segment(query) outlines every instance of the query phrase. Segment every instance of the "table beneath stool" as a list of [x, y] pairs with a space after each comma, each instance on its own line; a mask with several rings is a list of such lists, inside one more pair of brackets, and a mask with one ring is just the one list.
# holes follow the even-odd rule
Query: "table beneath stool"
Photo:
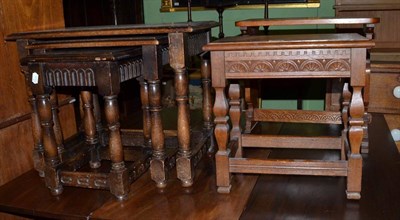
[[[217, 181], [218, 191], [227, 194], [231, 189], [230, 173], [290, 174], [302, 175], [347, 176], [347, 199], [359, 199], [361, 190], [362, 162], [360, 147], [363, 136], [363, 124], [364, 106], [362, 94], [362, 90], [365, 85], [366, 49], [375, 46], [372, 41], [357, 34], [306, 34], [304, 35], [244, 36], [230, 37], [212, 42], [202, 48], [207, 51], [211, 51], [212, 84], [216, 92], [216, 98], [214, 106], [215, 121], [216, 125], [215, 132], [218, 148], [216, 156]], [[271, 79], [273, 78], [343, 78], [349, 80], [349, 87], [344, 88], [343, 95], [344, 100], [342, 112], [287, 110], [276, 110], [254, 109], [252, 121], [273, 121], [307, 123], [343, 124], [342, 137], [325, 137], [275, 136], [255, 134], [243, 134], [240, 124], [241, 110], [240, 85], [229, 83], [231, 79], [247, 80], [252, 79]], [[246, 158], [242, 152], [242, 147], [254, 147], [308, 149], [332, 149], [341, 150], [342, 158], [338, 161], [308, 160], [277, 160]], [[229, 104], [225, 90], [229, 86]], [[227, 123], [230, 119], [233, 128]], [[348, 156], [343, 152], [347, 150]]]

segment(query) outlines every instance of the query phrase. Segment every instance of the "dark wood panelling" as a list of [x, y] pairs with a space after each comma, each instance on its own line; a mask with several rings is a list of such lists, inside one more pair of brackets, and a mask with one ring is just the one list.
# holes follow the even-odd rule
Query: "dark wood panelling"
[[106, 25], [138, 24], [142, 23], [144, 22], [143, 5], [143, 0], [63, 0], [64, 6], [65, 25], [68, 27], [83, 26]]
[[[20, 71], [19, 63], [16, 46], [14, 42], [5, 42], [4, 37], [9, 34], [20, 31], [49, 28], [63, 27], [63, 22], [61, 0], [22, 0], [14, 1], [0, 0], [1, 30], [0, 49], [0, 77], [2, 80], [0, 82], [0, 105], [1, 105], [0, 118], [1, 122], [30, 113], [30, 108], [28, 104], [24, 78]], [[12, 172], [1, 172], [0, 185], [4, 183], [32, 167], [30, 158], [32, 145], [31, 141], [32, 137], [30, 127], [30, 121], [24, 121], [19, 124], [0, 130], [0, 135], [2, 137], [0, 158], [9, 158], [14, 161], [18, 161], [18, 166], [22, 166], [20, 170]], [[1, 168], [6, 170], [13, 165], [7, 163]]]
[[[24, 78], [20, 70], [16, 46], [15, 42], [5, 42], [4, 38], [9, 34], [22, 31], [63, 27], [64, 23], [62, 7], [62, 0], [0, 0], [0, 87], [0, 123], [9, 124], [9, 126], [0, 128], [0, 186], [33, 168], [32, 155], [32, 151], [33, 145], [32, 141], [31, 122], [27, 116], [31, 111], [28, 102]], [[74, 123], [64, 119], [70, 119], [73, 109], [69, 105], [60, 109], [66, 136], [70, 136], [76, 129]], [[15, 216], [0, 214], [0, 219], [22, 219]], [[27, 120], [22, 120], [17, 123], [8, 123], [12, 120], [21, 117], [25, 116]]]

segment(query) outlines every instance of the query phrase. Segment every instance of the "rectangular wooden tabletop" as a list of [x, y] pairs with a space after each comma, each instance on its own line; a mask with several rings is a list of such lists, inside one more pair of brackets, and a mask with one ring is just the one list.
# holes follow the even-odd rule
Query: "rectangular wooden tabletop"
[[252, 50], [275, 49], [295, 49], [318, 48], [370, 48], [374, 46], [374, 42], [358, 34], [352, 33], [329, 33], [327, 34], [300, 34], [294, 35], [254, 35], [250, 36], [248, 35], [228, 37], [211, 42], [203, 47], [203, 50], [210, 51], [221, 50], [225, 51], [234, 50]]
[[241, 27], [248, 27], [269, 26], [278, 26], [301, 25], [311, 25], [334, 24], [375, 24], [380, 22], [380, 18], [318, 18], [312, 17], [314, 18], [280, 18], [258, 19], [249, 19], [237, 21], [235, 23], [236, 26]]
[[181, 22], [171, 23], [149, 24], [139, 24], [111, 26], [101, 26], [79, 27], [57, 29], [17, 33], [6, 36], [6, 40], [11, 41], [19, 39], [46, 39], [65, 38], [88, 37], [109, 37], [139, 35], [165, 34], [178, 32], [187, 33], [195, 32], [210, 29], [219, 25], [214, 21], [201, 21], [197, 22]]

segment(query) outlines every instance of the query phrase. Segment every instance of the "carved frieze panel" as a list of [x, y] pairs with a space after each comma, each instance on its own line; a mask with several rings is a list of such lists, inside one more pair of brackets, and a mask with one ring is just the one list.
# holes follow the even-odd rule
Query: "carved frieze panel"
[[121, 82], [138, 77], [142, 74], [143, 62], [143, 60], [141, 59], [135, 59], [137, 60], [132, 60], [122, 63], [119, 65], [120, 79]]
[[343, 72], [350, 73], [350, 49], [320, 49], [318, 50], [271, 50], [249, 51], [229, 51], [225, 53], [225, 68], [227, 73], [258, 73], [301, 72]]
[[187, 46], [188, 56], [193, 56], [201, 53], [202, 52], [202, 46], [208, 43], [209, 41], [210, 32], [206, 31], [208, 32], [200, 32], [189, 34], [187, 43], [186, 47]]
[[254, 121], [265, 121], [276, 122], [274, 121], [283, 122], [309, 122], [329, 124], [342, 124], [342, 117], [340, 112], [313, 111], [281, 110], [274, 110], [256, 109], [254, 113]]
[[50, 68], [52, 69], [47, 69], [45, 73], [46, 85], [51, 86], [94, 86], [96, 85], [95, 81], [94, 70], [91, 68]]
[[[45, 82], [47, 86], [96, 86], [95, 76], [96, 72], [96, 65], [88, 63], [69, 63], [68, 65], [64, 64], [59, 65], [55, 64], [47, 65], [45, 68]], [[140, 57], [136, 59], [133, 59], [124, 61], [119, 63], [119, 72], [114, 74], [119, 74], [120, 82], [121, 82], [141, 76], [143, 67], [143, 61]]]

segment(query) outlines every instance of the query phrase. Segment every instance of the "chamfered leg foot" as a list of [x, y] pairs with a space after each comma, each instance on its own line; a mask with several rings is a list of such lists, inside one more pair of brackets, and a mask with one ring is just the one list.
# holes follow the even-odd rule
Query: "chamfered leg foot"
[[220, 186], [217, 188], [217, 192], [219, 193], [226, 194], [230, 193], [231, 189], [232, 186], [230, 185], [228, 186]]
[[352, 192], [346, 191], [347, 199], [358, 200], [362, 197], [361, 196], [360, 192]]

